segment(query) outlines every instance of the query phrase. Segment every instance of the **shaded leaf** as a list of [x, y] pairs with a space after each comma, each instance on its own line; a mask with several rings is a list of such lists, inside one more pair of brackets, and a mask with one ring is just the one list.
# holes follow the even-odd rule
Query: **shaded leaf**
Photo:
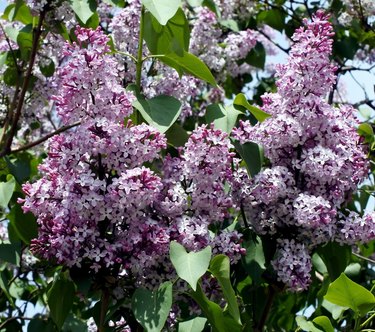
[[140, 324], [144, 327], [147, 332], [160, 332], [162, 329], [168, 317], [170, 309], [172, 305], [172, 282], [165, 282], [160, 286], [158, 290], [153, 292], [143, 288], [138, 288], [134, 293], [132, 300], [132, 309], [135, 317]]
[[7, 216], [13, 228], [17, 235], [21, 240], [27, 244], [30, 244], [31, 240], [37, 237], [38, 233], [38, 226], [35, 218], [33, 214], [29, 213], [24, 213], [20, 205], [16, 204], [12, 208], [10, 212]]
[[181, 54], [184, 51], [188, 51], [189, 47], [190, 35], [189, 24], [182, 9], [179, 8], [174, 16], [168, 21], [166, 25], [162, 25], [149, 13], [145, 13], [145, 31], [144, 36], [147, 46], [151, 53], [159, 55], [174, 52]]
[[18, 241], [18, 243], [10, 244], [0, 244], [0, 260], [3, 261], [8, 262], [17, 266], [19, 266], [21, 253], [21, 245]]
[[69, 280], [65, 273], [61, 273], [57, 275], [57, 276], [47, 294], [47, 302], [50, 310], [50, 314], [58, 329], [61, 329], [72, 307], [75, 293], [75, 286], [73, 282]]
[[172, 144], [174, 147], [178, 147], [182, 146], [187, 142], [189, 137], [188, 134], [185, 129], [180, 126], [179, 124], [175, 123], [167, 130], [166, 135], [168, 143]]
[[181, 102], [175, 98], [170, 96], [162, 95], [150, 99], [146, 99], [142, 96], [138, 95], [136, 100], [133, 102], [133, 106], [139, 111], [146, 122], [157, 129], [162, 133], [166, 132], [172, 125], [177, 119], [181, 112], [182, 108]]
[[259, 145], [253, 142], [248, 142], [244, 144], [240, 144], [238, 141], [234, 141], [234, 145], [236, 149], [244, 161], [246, 165], [247, 170], [250, 177], [253, 177], [260, 172], [263, 164], [263, 148]]
[[342, 246], [339, 244], [334, 242], [330, 242], [325, 245], [317, 249], [317, 252], [322, 259], [325, 264], [327, 268], [330, 279], [334, 280], [339, 277], [341, 273], [345, 270], [350, 261], [351, 255], [351, 247], [346, 245]]

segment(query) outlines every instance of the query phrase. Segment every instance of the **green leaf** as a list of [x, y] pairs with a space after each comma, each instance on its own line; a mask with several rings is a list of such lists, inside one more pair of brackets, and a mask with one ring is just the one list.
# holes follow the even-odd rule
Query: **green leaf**
[[3, 80], [6, 85], [11, 86], [16, 86], [17, 83], [20, 78], [18, 71], [16, 67], [7, 67], [3, 74]]
[[50, 314], [53, 320], [59, 329], [62, 327], [72, 307], [75, 293], [75, 286], [73, 282], [69, 280], [65, 273], [60, 273], [56, 278], [53, 283], [47, 294], [47, 302], [50, 310]]
[[279, 31], [283, 30], [285, 25], [284, 21], [285, 19], [285, 15], [281, 10], [277, 9], [270, 9], [272, 10], [264, 11], [260, 11], [257, 17], [257, 21], [261, 23], [265, 23], [275, 29]]
[[350, 261], [351, 255], [351, 247], [346, 245], [342, 246], [339, 244], [334, 242], [330, 242], [325, 245], [317, 249], [317, 252], [322, 259], [327, 268], [329, 276], [332, 281], [339, 277], [341, 273], [345, 270], [348, 265]]
[[8, 52], [1, 52], [0, 55], [0, 70], [3, 67], [7, 60]]
[[[71, 313], [72, 314], [69, 314], [64, 323], [62, 330], [64, 332], [82, 332], [87, 331], [87, 325], [86, 321], [84, 321], [76, 317]], [[52, 331], [50, 330], [49, 330], [45, 332]]]
[[110, 5], [117, 6], [117, 7], [124, 8], [125, 4], [125, 0], [102, 0], [106, 3]]
[[0, 207], [4, 209], [6, 209], [14, 191], [16, 183], [15, 179], [12, 175], [8, 175], [7, 178], [7, 182], [0, 182]]
[[320, 330], [316, 329], [312, 322], [307, 321], [307, 319], [303, 316], [297, 316], [296, 319], [297, 326], [304, 331], [311, 332], [323, 332]]
[[24, 243], [29, 244], [33, 238], [36, 238], [38, 234], [38, 228], [37, 223], [33, 214], [29, 213], [24, 213], [21, 207], [16, 203], [12, 208], [10, 212], [7, 216], [11, 224], [17, 235]]
[[231, 19], [226, 19], [228, 20], [219, 20], [219, 24], [235, 32], [239, 32], [240, 30], [238, 24], [235, 20]]
[[236, 96], [233, 103], [235, 105], [245, 107], [259, 122], [263, 122], [263, 121], [268, 118], [272, 116], [257, 107], [252, 105], [247, 101], [246, 96], [242, 93], [240, 93], [236, 95]]
[[234, 144], [236, 149], [244, 161], [246, 165], [247, 170], [250, 177], [253, 177], [260, 172], [263, 164], [263, 148], [259, 145], [253, 142], [248, 142], [244, 144], [240, 144], [237, 140]]
[[371, 125], [367, 123], [364, 123], [360, 124], [357, 130], [358, 134], [364, 137], [365, 137], [366, 142], [371, 143], [373, 140], [374, 142], [374, 133], [373, 129]]
[[18, 243], [12, 244], [0, 244], [0, 260], [3, 261], [8, 262], [17, 266], [19, 266], [21, 253], [21, 245], [18, 241]]
[[198, 304], [211, 325], [214, 332], [227, 332], [229, 331], [234, 332], [238, 332], [242, 331], [242, 326], [237, 322], [229, 315], [225, 315], [225, 314], [219, 305], [209, 300], [203, 292], [199, 283], [198, 282], [196, 291], [190, 293], [190, 295]]
[[233, 107], [229, 106], [224, 106], [220, 104], [212, 104], [207, 107], [205, 116], [207, 124], [213, 123], [215, 128], [223, 131], [230, 134], [232, 130], [236, 123], [238, 115], [242, 113], [238, 111]]
[[29, 24], [20, 30], [17, 36], [17, 43], [19, 46], [21, 53], [21, 58], [25, 60], [29, 60], [33, 43], [33, 25]]
[[30, 322], [27, 329], [27, 332], [50, 332], [54, 330], [55, 329], [51, 322], [49, 321], [45, 321], [43, 316], [39, 318], [33, 318]]
[[333, 319], [338, 321], [345, 311], [349, 309], [348, 307], [343, 307], [332, 303], [328, 301], [323, 299], [322, 303], [322, 307], [323, 307], [331, 313]]
[[202, 6], [202, 4], [203, 0], [187, 0], [188, 4], [192, 7], [195, 7]]
[[181, 5], [181, 0], [141, 0], [142, 4], [146, 7], [148, 11], [150, 11], [152, 15], [156, 18], [161, 25], [166, 25], [166, 24], [170, 18], [171, 19], [175, 14], [178, 9]]
[[172, 305], [172, 282], [166, 282], [161, 285], [157, 291], [152, 292], [143, 288], [138, 288], [134, 293], [132, 300], [132, 310], [137, 321], [144, 327], [147, 332], [160, 332], [162, 329], [165, 323]]
[[179, 125], [180, 124], [174, 123], [168, 130], [166, 133], [167, 140], [169, 144], [171, 144], [175, 147], [179, 147], [184, 145], [188, 140], [189, 136], [184, 128]]
[[214, 0], [203, 0], [201, 5], [206, 7], [216, 14], [216, 15], [219, 19], [221, 16], [220, 9], [217, 4], [216, 4]]
[[224, 297], [228, 304], [228, 310], [229, 314], [233, 317], [235, 321], [241, 324], [240, 313], [238, 305], [236, 296], [231, 284], [230, 277], [230, 261], [228, 257], [224, 255], [216, 255], [211, 261], [210, 265], [209, 270], [212, 274], [217, 280], [223, 292]]
[[80, 25], [88, 28], [95, 29], [99, 26], [100, 20], [99, 14], [96, 12], [95, 11], [85, 23], [84, 23], [79, 20]]
[[85, 24], [95, 12], [97, 7], [96, 1], [94, 0], [70, 0], [71, 7], [74, 12], [81, 21]]
[[24, 280], [17, 278], [11, 284], [9, 288], [9, 293], [13, 298], [18, 299], [22, 299], [22, 295], [27, 291], [28, 282]]
[[10, 157], [12, 158], [6, 157], [4, 158], [6, 162], [8, 168], [11, 174], [14, 176], [18, 183], [22, 183], [30, 179], [30, 177], [37, 174], [37, 170], [38, 160], [29, 153], [19, 153], [14, 157]]
[[245, 241], [243, 245], [246, 250], [246, 256], [242, 258], [244, 268], [251, 278], [254, 284], [260, 284], [262, 281], [262, 275], [266, 268], [266, 261], [263, 249], [263, 245], [260, 237], [258, 236], [253, 239], [250, 237], [249, 241]]
[[187, 253], [184, 247], [180, 244], [178, 242], [172, 241], [170, 245], [170, 258], [173, 265], [174, 266], [179, 277], [184, 280], [187, 281], [194, 291], [196, 290], [198, 280], [207, 270], [211, 257], [211, 247], [209, 246], [202, 250], [198, 252], [193, 252]]
[[152, 125], [162, 133], [166, 132], [172, 125], [177, 119], [181, 112], [182, 108], [181, 102], [175, 98], [170, 96], [162, 95], [150, 99], [146, 99], [142, 96], [138, 95], [137, 99], [133, 102], [133, 106], [139, 111], [148, 124]]
[[13, 21], [19, 21], [26, 25], [31, 24], [32, 24], [33, 20], [33, 17], [30, 11], [29, 7], [24, 4], [20, 3], [19, 5], [17, 4], [14, 8], [13, 17], [10, 19]]
[[19, 33], [19, 30], [11, 26], [6, 26], [4, 29], [6, 34], [11, 41], [17, 42], [17, 38]]
[[342, 36], [340, 40], [336, 41], [334, 41], [333, 48], [334, 51], [340, 58], [345, 59], [353, 59], [356, 53], [360, 46], [359, 46], [357, 38], [350, 36], [344, 36], [346, 35]]
[[257, 68], [264, 69], [264, 66], [266, 62], [266, 51], [264, 47], [261, 43], [257, 42], [254, 48], [251, 49], [244, 60], [244, 62], [245, 62], [250, 65]]
[[328, 317], [324, 316], [319, 316], [315, 318], [312, 321], [314, 325], [315, 326], [325, 332], [334, 332], [334, 329]]
[[170, 53], [166, 55], [159, 58], [162, 62], [177, 70], [178, 73], [185, 73], [190, 74], [209, 83], [216, 88], [217, 85], [213, 76], [211, 72], [204, 62], [194, 55], [190, 53], [184, 51], [181, 56], [175, 53]]
[[204, 328], [207, 321], [207, 319], [202, 317], [197, 317], [195, 318], [187, 321], [181, 322], [179, 322], [178, 327], [178, 332], [199, 332], [203, 331]]
[[183, 54], [183, 51], [188, 51], [189, 47], [190, 35], [189, 24], [182, 9], [179, 8], [174, 16], [170, 19], [166, 25], [162, 25], [149, 13], [145, 14], [144, 38], [148, 48], [152, 54], [160, 55], [175, 52], [179, 54]]
[[40, 65], [40, 69], [42, 74], [46, 77], [52, 77], [55, 71], [55, 64], [53, 60], [51, 59], [50, 58], [48, 64], [44, 64]]
[[[16, 306], [15, 305], [13, 297], [10, 295], [9, 290], [8, 283], [9, 285], [9, 277], [8, 270], [4, 269], [6, 270], [0, 271], [0, 288], [6, 296], [8, 300], [12, 307]], [[1, 244], [0, 246], [1, 248]]]
[[373, 294], [365, 288], [349, 279], [344, 273], [341, 273], [340, 277], [330, 284], [327, 293], [324, 298], [326, 300], [330, 302], [343, 307], [347, 307], [351, 309], [356, 313], [363, 317], [375, 306], [375, 298]]

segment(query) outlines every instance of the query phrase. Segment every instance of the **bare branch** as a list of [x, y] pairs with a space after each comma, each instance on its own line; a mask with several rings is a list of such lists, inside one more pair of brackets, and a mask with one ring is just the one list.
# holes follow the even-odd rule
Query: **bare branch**
[[55, 131], [46, 135], [39, 139], [33, 142], [27, 144], [11, 151], [10, 153], [14, 153], [24, 151], [40, 144], [44, 142], [50, 138], [56, 135], [66, 131], [81, 124], [81, 121], [73, 123], [73, 124], [61, 127]]

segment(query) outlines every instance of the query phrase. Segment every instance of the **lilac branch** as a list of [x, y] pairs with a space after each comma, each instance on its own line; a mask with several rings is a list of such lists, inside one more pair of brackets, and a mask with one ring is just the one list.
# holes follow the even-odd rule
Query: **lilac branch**
[[23, 151], [31, 148], [40, 144], [44, 142], [50, 138], [56, 135], [66, 131], [70, 129], [79, 125], [80, 125], [81, 122], [79, 121], [74, 123], [73, 124], [61, 127], [53, 132], [48, 134], [33, 142], [27, 144], [11, 151], [11, 153], [14, 153]]
[[11, 152], [11, 146], [15, 135], [17, 130], [19, 120], [20, 120], [22, 109], [29, 83], [35, 61], [38, 46], [40, 37], [42, 33], [42, 27], [44, 18], [46, 14], [46, 10], [43, 10], [40, 15], [38, 25], [33, 34], [33, 41], [30, 58], [27, 70], [22, 86], [20, 95], [18, 101], [16, 110], [9, 133], [8, 133], [4, 148], [3, 149], [0, 154], [0, 157], [3, 157]]

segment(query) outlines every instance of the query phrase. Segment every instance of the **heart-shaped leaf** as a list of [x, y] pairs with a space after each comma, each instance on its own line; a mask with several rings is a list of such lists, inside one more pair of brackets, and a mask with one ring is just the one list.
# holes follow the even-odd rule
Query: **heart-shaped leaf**
[[138, 288], [134, 293], [132, 300], [132, 310], [137, 321], [144, 327], [147, 332], [160, 332], [162, 329], [168, 317], [172, 304], [172, 282], [166, 282], [161, 285], [157, 291], [152, 291], [142, 288]]
[[146, 99], [142, 96], [138, 95], [136, 100], [133, 102], [133, 106], [139, 111], [146, 122], [157, 129], [162, 133], [166, 132], [177, 119], [181, 112], [182, 108], [181, 102], [175, 98], [170, 96], [162, 95], [150, 99]]
[[179, 277], [189, 283], [193, 290], [196, 291], [197, 283], [200, 277], [207, 271], [211, 257], [211, 247], [209, 246], [201, 251], [197, 252], [193, 252], [187, 253], [184, 247], [180, 244], [174, 241], [172, 241], [170, 245], [170, 258], [173, 265], [174, 266]]
[[180, 6], [182, 1], [178, 0], [142, 0], [142, 4], [146, 7], [148, 11], [150, 11], [152, 15], [156, 18], [161, 25], [165, 25], [168, 21], [169, 19], [173, 17]]
[[212, 104], [207, 107], [207, 110], [205, 116], [207, 124], [214, 123], [214, 127], [223, 131], [230, 134], [232, 130], [236, 123], [238, 115], [242, 113], [238, 111], [233, 107], [229, 106], [224, 106], [220, 104]]
[[369, 291], [360, 285], [354, 282], [350, 279], [343, 273], [341, 273], [340, 277], [336, 279], [333, 283], [331, 283], [325, 296], [324, 299], [330, 302], [343, 307], [347, 307], [358, 313], [363, 317], [375, 306], [375, 296]]

